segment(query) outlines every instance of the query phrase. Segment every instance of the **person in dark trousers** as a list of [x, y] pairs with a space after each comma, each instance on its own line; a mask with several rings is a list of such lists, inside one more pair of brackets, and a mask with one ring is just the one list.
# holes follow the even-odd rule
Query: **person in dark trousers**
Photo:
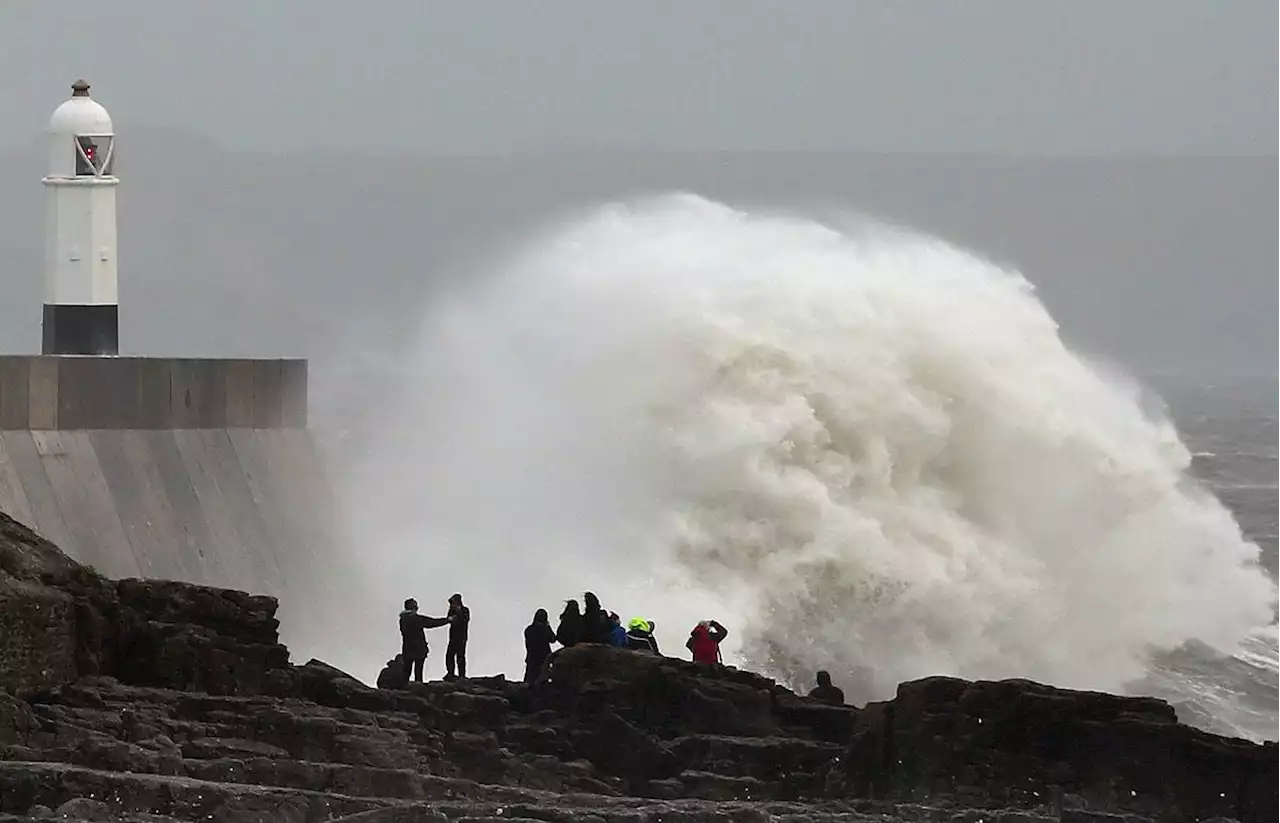
[[831, 677], [828, 671], [818, 671], [816, 675], [817, 686], [809, 692], [808, 697], [827, 703], [835, 705], [844, 705], [845, 700], [843, 691], [832, 684]]
[[563, 647], [569, 648], [583, 641], [583, 617], [579, 610], [579, 605], [577, 601], [572, 599], [567, 601], [561, 615], [555, 635], [556, 639]]
[[524, 631], [524, 636], [526, 652], [524, 682], [531, 683], [537, 678], [546, 660], [551, 654], [551, 644], [557, 640], [556, 634], [551, 628], [547, 611], [540, 608], [535, 612], [532, 622]]
[[468, 638], [470, 615], [469, 608], [463, 604], [462, 595], [456, 592], [450, 598], [448, 616], [450, 626], [448, 643], [445, 660], [446, 668], [446, 679], [451, 680], [455, 679], [455, 666], [457, 678], [466, 678], [466, 649]]
[[602, 607], [596, 595], [591, 592], [586, 592], [583, 599], [584, 603], [582, 638], [582, 642], [589, 643], [607, 644], [611, 643], [612, 628], [609, 622], [607, 613]]
[[627, 642], [627, 648], [634, 650], [647, 652], [656, 655], [660, 655], [660, 653], [656, 639], [653, 635], [655, 623], [644, 618], [634, 618], [629, 621], [626, 634]]
[[402, 654], [406, 683], [411, 678], [419, 683], [423, 681], [423, 669], [429, 650], [425, 634], [425, 629], [440, 627], [450, 623], [449, 618], [434, 618], [418, 614], [418, 603], [414, 598], [410, 598], [404, 601], [404, 608], [399, 617], [399, 625], [402, 638]]
[[698, 623], [692, 631], [690, 636], [686, 643], [686, 647], [691, 651], [693, 662], [698, 663], [716, 664], [721, 662], [720, 645], [727, 635], [727, 630], [715, 620], [705, 620]]

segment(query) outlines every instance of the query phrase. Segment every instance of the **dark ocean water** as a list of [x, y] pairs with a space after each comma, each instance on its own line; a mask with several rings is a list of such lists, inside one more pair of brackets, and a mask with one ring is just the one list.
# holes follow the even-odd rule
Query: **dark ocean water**
[[[1277, 379], [1273, 377], [1198, 379], [1164, 377], [1148, 381], [1166, 402], [1186, 444], [1193, 453], [1193, 472], [1233, 513], [1247, 538], [1259, 545], [1262, 563], [1275, 581], [1277, 574]], [[1218, 733], [1249, 737], [1256, 740], [1277, 740], [1280, 697], [1278, 670], [1277, 628], [1274, 622], [1246, 640], [1235, 655], [1225, 659], [1205, 649], [1187, 649], [1164, 660], [1144, 686], [1174, 704], [1183, 720]]]

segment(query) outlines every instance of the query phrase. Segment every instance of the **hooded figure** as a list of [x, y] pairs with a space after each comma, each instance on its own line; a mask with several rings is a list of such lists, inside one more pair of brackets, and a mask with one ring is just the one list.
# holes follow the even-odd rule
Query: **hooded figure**
[[556, 634], [551, 628], [547, 611], [541, 608], [536, 611], [531, 623], [524, 631], [524, 636], [526, 652], [524, 682], [531, 683], [536, 679], [546, 660], [551, 655], [551, 643], [556, 642]]
[[429, 650], [424, 630], [449, 624], [449, 618], [435, 618], [419, 615], [417, 601], [411, 597], [404, 602], [404, 607], [399, 617], [399, 626], [402, 639], [402, 653], [406, 683], [412, 677], [417, 682], [423, 682], [423, 669]]
[[567, 600], [561, 615], [558, 627], [555, 633], [556, 640], [566, 648], [574, 646], [583, 641], [583, 618], [579, 610], [579, 606], [576, 600]]
[[624, 648], [628, 646], [627, 631], [621, 624], [620, 618], [616, 613], [610, 612], [608, 616], [611, 628], [610, 645]]
[[378, 676], [376, 683], [378, 689], [402, 689], [406, 687], [408, 682], [405, 676], [405, 668], [403, 655], [399, 654], [389, 661]]
[[607, 615], [595, 594], [587, 591], [584, 595], [584, 604], [582, 636], [582, 642], [605, 644], [610, 643], [612, 631]]
[[455, 593], [450, 598], [448, 615], [450, 623], [449, 638], [445, 660], [447, 673], [445, 679], [454, 679], [456, 666], [456, 677], [466, 678], [466, 648], [468, 637], [470, 614], [469, 608], [463, 604], [461, 594]]
[[693, 662], [698, 663], [716, 664], [721, 662], [720, 644], [727, 635], [727, 630], [715, 620], [705, 620], [698, 623], [691, 633], [686, 643], [686, 647], [691, 651]]
[[630, 620], [628, 624], [627, 637], [627, 647], [632, 650], [643, 651], [656, 655], [660, 655], [657, 642], [653, 635], [655, 625], [653, 621], [638, 617]]
[[817, 686], [809, 692], [808, 697], [827, 703], [835, 705], [843, 705], [845, 701], [843, 691], [832, 684], [831, 677], [827, 671], [818, 671], [816, 675]]

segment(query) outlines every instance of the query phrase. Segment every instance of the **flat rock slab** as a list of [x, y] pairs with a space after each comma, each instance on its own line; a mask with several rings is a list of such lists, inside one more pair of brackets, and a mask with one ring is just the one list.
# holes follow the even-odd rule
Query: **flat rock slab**
[[[551, 823], [864, 823], [902, 821], [956, 821], [960, 823], [1049, 823], [1057, 818], [1010, 810], [963, 810], [915, 805], [836, 802], [820, 804], [724, 802], [689, 800], [659, 801], [580, 794], [531, 796], [525, 801], [464, 800], [397, 803], [302, 790], [220, 783], [189, 778], [109, 772], [61, 764], [34, 762], [0, 762], [0, 801], [5, 805], [0, 821], [37, 820], [46, 809], [50, 819], [106, 823], [184, 823], [213, 820], [222, 823], [384, 823], [519, 823], [524, 820]], [[1141, 823], [1137, 818], [1126, 818], [1124, 823]]]

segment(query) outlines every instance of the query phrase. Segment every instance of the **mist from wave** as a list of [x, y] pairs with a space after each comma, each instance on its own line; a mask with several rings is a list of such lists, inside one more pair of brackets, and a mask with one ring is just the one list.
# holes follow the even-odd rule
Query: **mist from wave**
[[380, 414], [380, 431], [345, 490], [365, 554], [401, 574], [367, 583], [393, 603], [406, 575], [485, 593], [484, 617], [473, 624], [473, 669], [509, 666], [519, 630], [535, 608], [593, 588], [612, 609], [655, 616], [664, 646], [680, 648], [691, 622], [714, 614], [733, 629], [726, 657], [799, 685], [822, 667], [844, 679], [854, 700], [887, 697], [899, 681], [939, 673], [975, 678], [1027, 677], [1064, 686], [1122, 691], [1149, 675], [1158, 656], [1195, 645], [1223, 657], [1249, 653], [1249, 638], [1272, 622], [1277, 591], [1230, 513], [1189, 474], [1192, 457], [1158, 403], [1138, 385], [1071, 352], [1023, 276], [932, 238], [868, 223], [826, 224], [787, 215], [745, 212], [683, 194], [602, 208], [535, 238], [470, 289], [431, 306], [406, 365], [406, 389]]

